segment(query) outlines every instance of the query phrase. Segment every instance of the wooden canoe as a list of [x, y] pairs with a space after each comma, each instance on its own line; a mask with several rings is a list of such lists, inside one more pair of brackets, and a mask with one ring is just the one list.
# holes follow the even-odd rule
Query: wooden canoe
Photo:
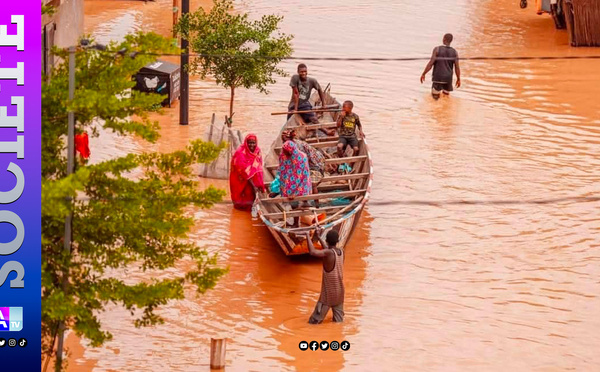
[[[359, 221], [362, 212], [369, 199], [373, 175], [372, 161], [366, 140], [360, 140], [359, 145], [360, 151], [358, 156], [352, 156], [352, 150], [348, 148], [349, 157], [337, 158], [336, 150], [338, 135], [329, 136], [317, 130], [317, 136], [309, 136], [304, 139], [314, 147], [332, 156], [326, 156], [326, 164], [331, 171], [317, 184], [313, 184], [313, 195], [298, 197], [294, 201], [310, 201], [318, 199], [320, 207], [307, 210], [292, 210], [288, 200], [280, 197], [269, 198], [268, 194], [258, 193], [254, 207], [260, 219], [265, 225], [286, 255], [300, 255], [309, 253], [305, 237], [307, 230], [313, 236], [317, 225], [309, 221], [318, 215], [320, 220], [319, 224], [323, 229], [323, 237], [332, 229], [338, 231], [340, 238], [338, 246], [343, 248], [349, 240]], [[294, 115], [285, 124], [264, 159], [264, 174], [268, 189], [270, 184], [276, 177], [282, 143], [280, 134], [283, 130], [295, 128], [300, 137], [306, 136], [306, 129], [328, 128], [334, 130], [338, 112], [318, 113], [319, 124], [306, 124], [300, 115]], [[333, 170], [342, 164], [349, 164], [353, 169], [347, 174], [339, 174]], [[326, 105], [337, 104], [342, 105], [326, 91]], [[295, 216], [303, 220], [299, 227], [292, 227]], [[319, 94], [315, 94], [310, 98], [313, 103], [317, 100]], [[316, 247], [321, 248], [317, 242]]]

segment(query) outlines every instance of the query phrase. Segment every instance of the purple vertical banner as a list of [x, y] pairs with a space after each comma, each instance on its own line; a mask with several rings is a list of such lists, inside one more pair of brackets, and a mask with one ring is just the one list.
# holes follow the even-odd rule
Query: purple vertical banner
[[3, 1], [0, 13], [0, 318], [0, 339], [1, 371], [40, 371], [41, 365], [41, 142], [41, 0], [20, 0], [16, 1]]

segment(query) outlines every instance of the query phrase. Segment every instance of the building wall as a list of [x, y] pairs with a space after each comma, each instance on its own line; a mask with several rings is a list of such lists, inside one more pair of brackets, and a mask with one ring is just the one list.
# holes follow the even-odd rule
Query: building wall
[[56, 26], [54, 37], [54, 45], [63, 48], [76, 44], [83, 33], [84, 8], [84, 0], [43, 0], [43, 2], [49, 5], [53, 5], [57, 11], [51, 16], [44, 15], [42, 18], [42, 27], [53, 21]]
[[570, 41], [573, 46], [600, 46], [600, 0], [564, 0], [566, 16], [567, 26], [569, 33]]
[[52, 15], [43, 15], [41, 35], [42, 41], [42, 73], [47, 76], [51, 75], [53, 66], [55, 66], [58, 61], [51, 52], [53, 47], [66, 48], [77, 44], [83, 33], [84, 5], [84, 0], [42, 0], [42, 4], [53, 6], [55, 11]]

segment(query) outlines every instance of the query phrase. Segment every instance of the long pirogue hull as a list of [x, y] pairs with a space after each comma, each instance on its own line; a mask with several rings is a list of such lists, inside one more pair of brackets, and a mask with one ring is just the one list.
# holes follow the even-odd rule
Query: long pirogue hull
[[[292, 210], [288, 201], [280, 197], [270, 198], [265, 194], [258, 194], [255, 204], [259, 217], [286, 255], [299, 255], [308, 253], [305, 235], [307, 231], [314, 235], [316, 225], [314, 221], [318, 219], [324, 235], [331, 230], [337, 231], [340, 237], [339, 246], [344, 247], [351, 237], [369, 197], [373, 175], [372, 161], [366, 140], [360, 140], [359, 145], [360, 150], [358, 155], [339, 158], [335, 155], [338, 135], [326, 136], [318, 130], [317, 137], [306, 138], [307, 142], [326, 153], [326, 165], [332, 169], [344, 164], [351, 165], [352, 171], [341, 175], [334, 172], [325, 176], [318, 184], [312, 186], [315, 190], [313, 195], [298, 197], [294, 201], [319, 201], [319, 207], [308, 210]], [[292, 116], [280, 130], [296, 129], [301, 138], [307, 129], [334, 128], [338, 113], [324, 113], [319, 119], [320, 124], [307, 126], [299, 115]], [[275, 178], [277, 173], [279, 154], [281, 150], [282, 142], [279, 134], [265, 158], [265, 180], [269, 185]], [[340, 104], [326, 92], [326, 105]], [[296, 217], [308, 223], [295, 227], [290, 226]], [[314, 103], [316, 94], [311, 99]]]

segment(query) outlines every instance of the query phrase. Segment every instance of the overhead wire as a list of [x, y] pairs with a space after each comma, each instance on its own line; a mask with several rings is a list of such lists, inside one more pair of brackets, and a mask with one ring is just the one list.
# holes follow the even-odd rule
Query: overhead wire
[[[431, 60], [431, 56], [427, 57], [329, 57], [293, 56], [281, 57], [264, 55], [224, 54], [190, 53], [163, 53], [141, 52], [133, 51], [129, 53], [130, 57], [141, 55], [161, 57], [177, 57], [186, 56], [190, 57], [213, 58], [253, 59], [273, 59], [284, 60], [307, 61], [365, 61], [388, 62], [427, 61]], [[572, 55], [566, 56], [485, 56], [459, 57], [458, 61], [491, 61], [495, 60], [502, 61], [535, 60], [570, 60], [593, 59], [600, 59], [600, 55]], [[88, 51], [93, 49], [97, 52], [124, 56], [128, 51], [123, 49], [115, 52], [107, 51], [105, 45], [98, 48], [85, 48], [84, 50]], [[456, 58], [448, 57], [436, 57], [435, 60], [456, 60]]]
[[[368, 205], [385, 206], [397, 205], [434, 206], [457, 205], [544, 205], [562, 203], [583, 203], [600, 202], [600, 196], [565, 196], [563, 197], [545, 198], [525, 200], [513, 199], [504, 199], [480, 200], [474, 199], [470, 200], [466, 199], [446, 200], [421, 200], [417, 199], [397, 200], [377, 200], [369, 201]], [[154, 201], [173, 200], [169, 197], [162, 198], [126, 197], [104, 198], [94, 198], [87, 196], [73, 198], [77, 201]], [[214, 203], [207, 202], [206, 204], [220, 204], [231, 205], [231, 201], [224, 200]], [[188, 199], [189, 203], [199, 202], [198, 200]], [[59, 199], [66, 200], [71, 200], [72, 198], [67, 197]], [[180, 200], [183, 198], [176, 198]]]

